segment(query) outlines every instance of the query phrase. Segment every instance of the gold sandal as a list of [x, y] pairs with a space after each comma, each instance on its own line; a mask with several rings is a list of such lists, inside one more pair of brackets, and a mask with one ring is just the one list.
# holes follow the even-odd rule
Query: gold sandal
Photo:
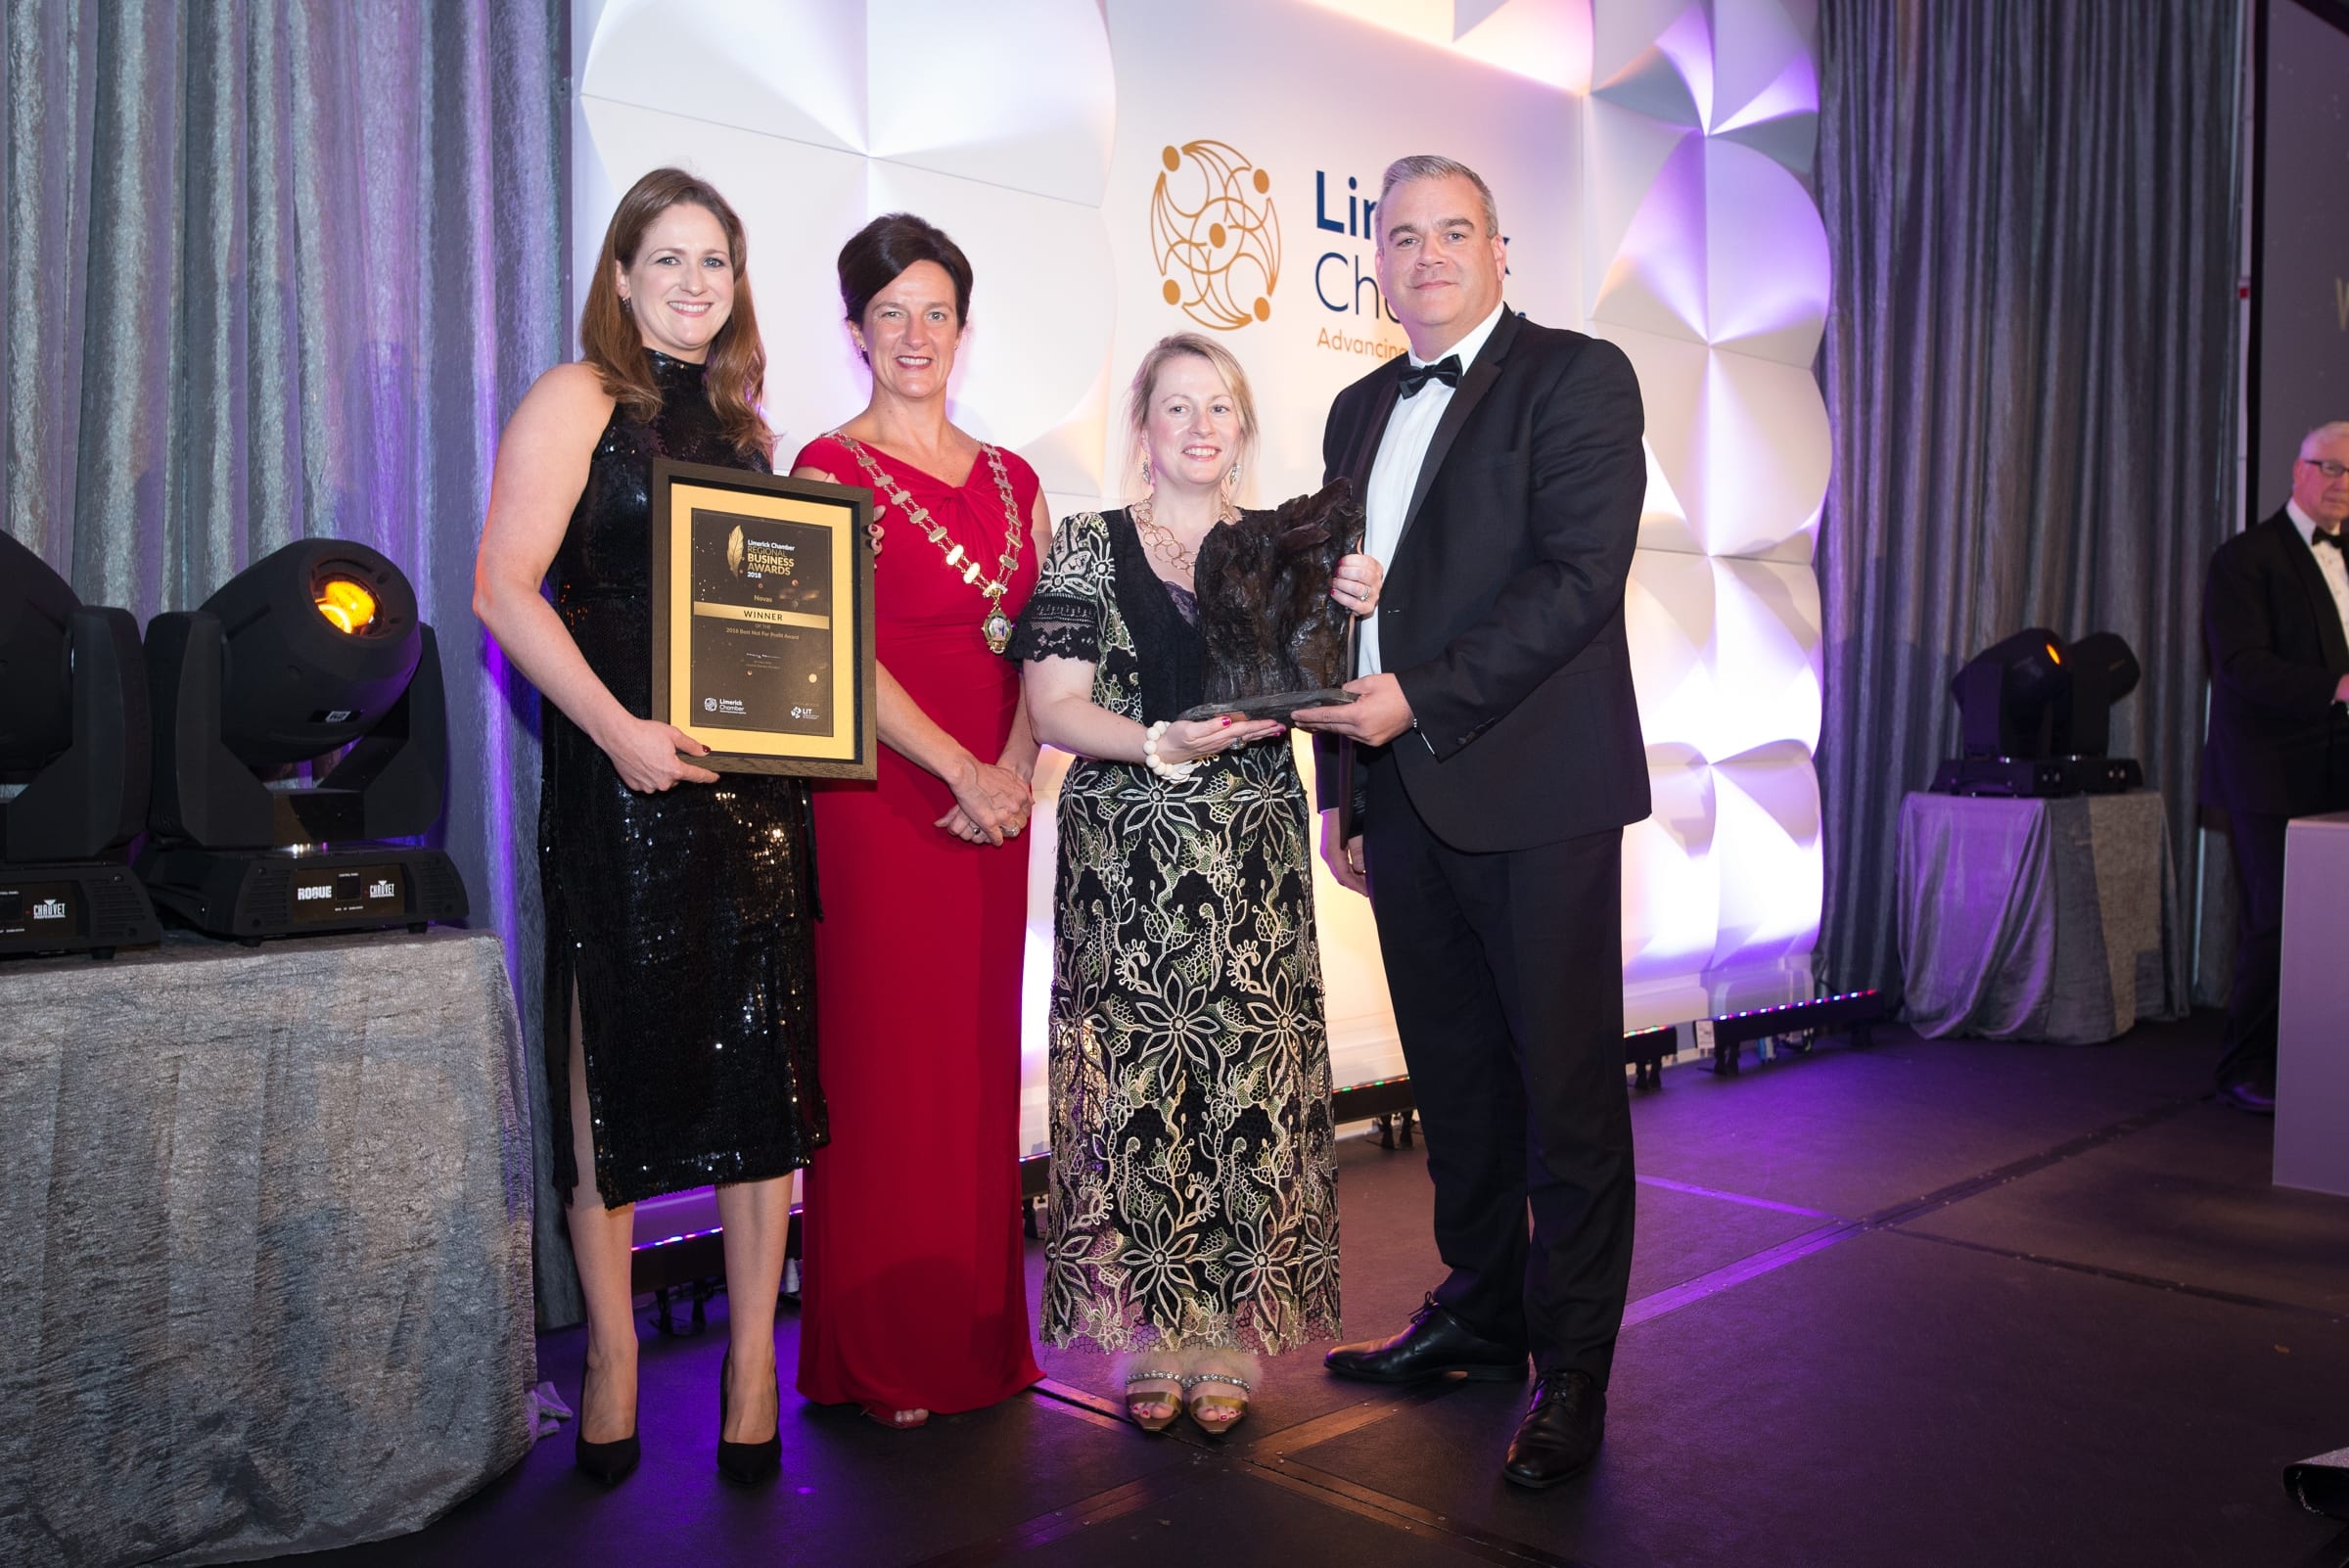
[[[1129, 1418], [1144, 1432], [1160, 1432], [1172, 1425], [1182, 1410], [1187, 1382], [1180, 1373], [1161, 1370], [1143, 1370], [1130, 1373], [1126, 1379], [1125, 1405]], [[1172, 1384], [1172, 1390], [1155, 1389], [1137, 1392], [1135, 1386], [1148, 1383]], [[1158, 1417], [1146, 1416], [1143, 1411], [1160, 1407], [1165, 1408], [1165, 1415]]]
[[[1202, 1370], [1183, 1379], [1187, 1400], [1187, 1410], [1195, 1424], [1210, 1435], [1221, 1435], [1237, 1424], [1247, 1411], [1251, 1382], [1232, 1374]], [[1237, 1388], [1241, 1392], [1237, 1397], [1195, 1392], [1201, 1384], [1220, 1383]]]

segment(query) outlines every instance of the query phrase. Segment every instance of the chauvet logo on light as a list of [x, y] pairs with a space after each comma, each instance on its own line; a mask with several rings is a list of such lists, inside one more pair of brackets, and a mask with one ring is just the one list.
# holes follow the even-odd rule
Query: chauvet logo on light
[[1280, 265], [1280, 236], [1276, 209], [1268, 195], [1271, 176], [1226, 143], [1201, 140], [1164, 148], [1150, 209], [1151, 249], [1164, 281], [1161, 296], [1194, 321], [1217, 330], [1232, 330], [1268, 319]]
[[49, 899], [38, 901], [33, 905], [31, 918], [35, 920], [61, 920], [67, 917], [67, 907], [63, 899]]

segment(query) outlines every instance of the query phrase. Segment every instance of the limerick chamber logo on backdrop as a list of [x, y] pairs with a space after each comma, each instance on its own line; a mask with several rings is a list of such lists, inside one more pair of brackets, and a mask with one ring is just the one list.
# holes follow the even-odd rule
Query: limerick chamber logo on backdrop
[[1268, 318], [1280, 264], [1280, 236], [1276, 208], [1269, 197], [1270, 175], [1226, 143], [1202, 140], [1164, 148], [1150, 209], [1151, 247], [1164, 281], [1163, 299], [1201, 325], [1220, 330], [1234, 330]]

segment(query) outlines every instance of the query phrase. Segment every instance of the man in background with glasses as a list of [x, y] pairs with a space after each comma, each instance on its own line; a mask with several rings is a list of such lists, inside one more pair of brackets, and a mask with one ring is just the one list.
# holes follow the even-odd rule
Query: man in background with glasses
[[2236, 953], [2217, 1079], [2221, 1099], [2243, 1110], [2274, 1114], [2286, 821], [2295, 816], [2349, 809], [2349, 560], [2344, 559], [2343, 524], [2349, 521], [2349, 422], [2333, 422], [2309, 432], [2294, 462], [2290, 499], [2282, 510], [2225, 543], [2213, 556], [2204, 592], [2203, 636], [2212, 687], [2202, 776], [2202, 797], [2226, 811], [2239, 893]]

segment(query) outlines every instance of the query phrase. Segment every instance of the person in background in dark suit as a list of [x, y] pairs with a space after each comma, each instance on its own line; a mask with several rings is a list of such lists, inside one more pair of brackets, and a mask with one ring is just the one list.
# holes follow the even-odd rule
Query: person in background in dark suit
[[2283, 510], [2224, 543], [2212, 558], [2204, 595], [2203, 635], [2212, 687], [2202, 772], [2203, 797], [2226, 811], [2238, 883], [2237, 945], [2217, 1080], [2221, 1100], [2261, 1115], [2274, 1113], [2286, 821], [2293, 816], [2349, 809], [2349, 597], [2342, 524], [2349, 519], [2349, 422], [2333, 422], [2307, 434], [2294, 465], [2291, 494]]
[[1324, 857], [1341, 883], [1370, 896], [1435, 1190], [1434, 1230], [1448, 1273], [1392, 1340], [1338, 1347], [1325, 1360], [1335, 1375], [1397, 1384], [1445, 1375], [1521, 1380], [1531, 1354], [1536, 1387], [1502, 1467], [1507, 1480], [1536, 1489], [1563, 1482], [1591, 1461], [1602, 1438], [1607, 1381], [1627, 1296], [1634, 1225], [1634, 1156], [1621, 1046], [1621, 830], [1649, 814], [1648, 778], [1628, 656], [1623, 604], [1644, 494], [1641, 395], [1630, 362], [1612, 344], [1523, 320], [1501, 300], [1506, 253], [1490, 188], [1460, 162], [1422, 155], [1388, 168], [1378, 210], [1377, 276], [1412, 348], [1340, 392], [1324, 431], [1327, 476], [1347, 475], [1365, 500], [1368, 553], [1388, 569], [1380, 611], [1363, 623], [1356, 704], [1299, 712], [1295, 722], [1318, 730]]

